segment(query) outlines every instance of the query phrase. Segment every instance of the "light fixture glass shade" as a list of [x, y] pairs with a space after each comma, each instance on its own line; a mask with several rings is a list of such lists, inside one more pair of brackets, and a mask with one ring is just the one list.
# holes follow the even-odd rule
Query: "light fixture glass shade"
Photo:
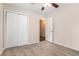
[[48, 5], [50, 8], [52, 6], [50, 2]]
[[48, 4], [49, 3], [46, 3], [42, 6], [46, 7]]

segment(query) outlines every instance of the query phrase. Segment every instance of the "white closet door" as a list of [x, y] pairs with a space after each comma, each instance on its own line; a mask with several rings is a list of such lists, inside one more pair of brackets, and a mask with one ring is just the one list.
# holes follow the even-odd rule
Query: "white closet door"
[[19, 46], [22, 45], [26, 45], [28, 42], [28, 30], [27, 32], [28, 28], [27, 16], [23, 15], [19, 15], [19, 38], [18, 42]]
[[18, 33], [18, 14], [13, 13], [9, 12], [7, 12], [7, 38], [5, 40], [5, 48], [7, 48], [17, 46]]

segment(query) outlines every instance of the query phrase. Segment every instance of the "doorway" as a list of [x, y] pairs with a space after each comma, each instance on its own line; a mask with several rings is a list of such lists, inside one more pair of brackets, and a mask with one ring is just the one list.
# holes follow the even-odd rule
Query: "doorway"
[[42, 17], [40, 19], [40, 41], [44, 41], [45, 39], [45, 27], [46, 23], [45, 25], [46, 21], [45, 23], [45, 19], [46, 18]]

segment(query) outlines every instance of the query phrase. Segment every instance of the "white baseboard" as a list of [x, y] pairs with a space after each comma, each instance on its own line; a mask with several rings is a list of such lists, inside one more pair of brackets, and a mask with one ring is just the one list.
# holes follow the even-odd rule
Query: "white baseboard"
[[67, 45], [61, 44], [55, 42], [55, 44], [65, 47], [69, 49], [76, 50], [74, 51], [79, 51], [79, 49], [73, 48]]

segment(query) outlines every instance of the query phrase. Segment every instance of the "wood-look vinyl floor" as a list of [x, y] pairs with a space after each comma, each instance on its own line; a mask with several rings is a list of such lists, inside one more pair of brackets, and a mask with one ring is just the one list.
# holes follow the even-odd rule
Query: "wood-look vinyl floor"
[[10, 48], [5, 49], [2, 55], [3, 56], [79, 56], [79, 52], [65, 47], [55, 44], [50, 43], [46, 41], [42, 41], [42, 42], [30, 45], [21, 46]]

